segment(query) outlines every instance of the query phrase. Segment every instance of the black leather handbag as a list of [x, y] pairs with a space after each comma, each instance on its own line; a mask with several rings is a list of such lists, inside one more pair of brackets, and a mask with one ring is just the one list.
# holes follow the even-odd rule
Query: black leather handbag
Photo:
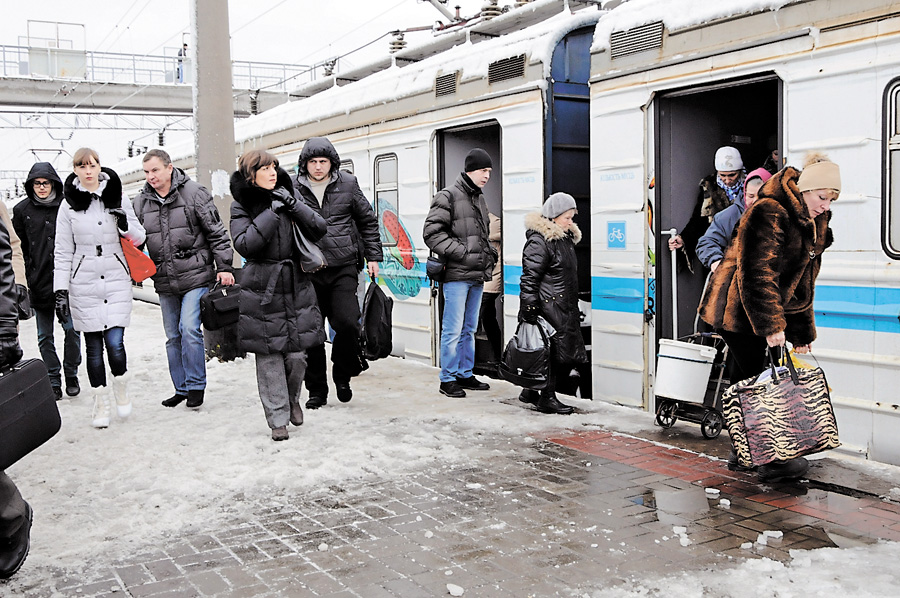
[[240, 285], [236, 284], [229, 286], [221, 286], [217, 283], [212, 290], [200, 299], [200, 311], [201, 321], [204, 327], [210, 330], [217, 330], [238, 322], [240, 313]]
[[298, 255], [301, 270], [306, 273], [313, 273], [327, 266], [326, 260], [320, 248], [306, 237], [299, 228], [298, 224], [292, 221], [292, 225], [294, 240], [294, 248]]
[[20, 362], [11, 368], [0, 371], [0, 471], [4, 470], [43, 444], [57, 433], [62, 425], [55, 397], [44, 362], [38, 359], [28, 359]]
[[541, 324], [524, 322], [519, 323], [515, 334], [507, 344], [499, 369], [501, 377], [516, 385], [527, 389], [542, 390], [547, 386], [550, 376], [551, 342]]

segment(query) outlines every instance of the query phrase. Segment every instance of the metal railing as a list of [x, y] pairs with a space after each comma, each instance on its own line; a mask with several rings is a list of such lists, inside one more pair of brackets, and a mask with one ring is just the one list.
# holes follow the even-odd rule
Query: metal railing
[[[18, 77], [85, 80], [96, 82], [111, 82], [144, 85], [189, 84], [191, 74], [190, 57], [182, 59], [176, 56], [138, 55], [53, 48], [0, 45], [0, 71], [3, 77]], [[232, 61], [233, 88], [240, 89], [288, 92], [300, 84], [315, 80], [316, 70], [310, 66], [246, 61]]]

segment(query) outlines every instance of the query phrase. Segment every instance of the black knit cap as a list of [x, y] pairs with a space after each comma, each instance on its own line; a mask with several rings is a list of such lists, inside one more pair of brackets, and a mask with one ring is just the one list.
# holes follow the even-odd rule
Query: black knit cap
[[468, 153], [465, 159], [465, 172], [472, 172], [486, 168], [492, 168], [492, 161], [490, 155], [484, 150], [480, 148], [475, 148]]

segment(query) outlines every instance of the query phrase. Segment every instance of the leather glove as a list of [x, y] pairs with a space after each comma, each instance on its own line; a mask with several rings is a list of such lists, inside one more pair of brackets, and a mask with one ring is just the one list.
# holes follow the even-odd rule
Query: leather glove
[[118, 229], [122, 231], [128, 231], [128, 221], [127, 216], [123, 208], [113, 208], [108, 211], [116, 218], [117, 224]]
[[25, 286], [20, 284], [16, 284], [17, 305], [19, 320], [25, 320], [30, 318], [35, 314], [31, 303], [29, 290]]
[[58, 290], [54, 292], [55, 302], [55, 311], [59, 321], [62, 324], [70, 319], [69, 296], [69, 292], [66, 290]]
[[534, 306], [522, 305], [519, 311], [519, 320], [529, 323], [537, 323], [538, 318], [540, 314], [539, 310]]
[[22, 358], [23, 352], [19, 344], [17, 335], [0, 336], [0, 367], [7, 367], [17, 364]]
[[278, 187], [272, 191], [273, 199], [273, 210], [277, 213], [288, 212], [293, 211], [297, 201], [290, 191], [289, 191], [283, 187]]
[[277, 199], [273, 199], [271, 203], [271, 210], [277, 214], [279, 214], [285, 211], [285, 204], [281, 201]]

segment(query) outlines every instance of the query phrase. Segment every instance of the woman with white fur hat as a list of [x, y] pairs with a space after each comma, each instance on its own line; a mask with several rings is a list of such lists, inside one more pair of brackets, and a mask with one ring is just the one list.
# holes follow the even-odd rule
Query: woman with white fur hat
[[555, 382], [559, 375], [588, 360], [581, 332], [581, 317], [578, 305], [578, 285], [575, 246], [582, 238], [580, 230], [573, 220], [577, 212], [574, 197], [565, 193], [554, 193], [545, 202], [541, 211], [526, 215], [524, 220], [527, 238], [523, 251], [519, 317], [521, 321], [534, 322], [542, 315], [557, 331], [552, 340], [550, 382], [543, 391], [524, 389], [518, 398], [523, 402], [535, 404], [540, 412], [557, 414], [571, 414], [575, 409], [558, 401], [555, 395]]

